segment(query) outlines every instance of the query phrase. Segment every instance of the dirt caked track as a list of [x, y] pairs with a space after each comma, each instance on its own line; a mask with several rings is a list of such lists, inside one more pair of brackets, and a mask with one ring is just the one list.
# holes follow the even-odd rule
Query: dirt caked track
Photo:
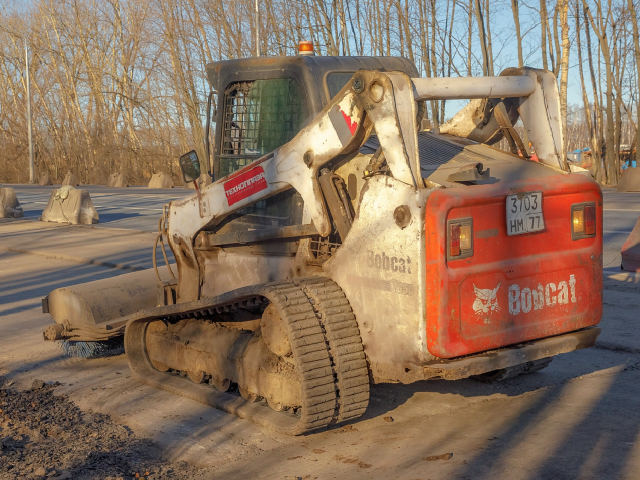
[[[132, 316], [125, 335], [125, 347], [131, 369], [143, 383], [193, 399], [285, 434], [297, 435], [358, 417], [366, 410], [369, 397], [369, 381], [367, 367], [357, 323], [345, 296], [335, 283], [323, 277], [311, 277], [261, 286], [247, 287], [216, 297], [187, 303], [144, 310]], [[186, 371], [175, 365], [165, 364], [166, 355], [162, 357], [162, 363], [154, 359], [166, 350], [181, 348], [171, 359], [188, 357], [189, 342], [165, 328], [165, 337], [171, 335], [175, 337], [173, 345], [165, 340], [154, 352], [153, 343], [149, 341], [148, 329], [159, 322], [166, 324], [193, 321], [210, 321], [214, 329], [218, 325], [216, 315], [252, 310], [265, 311], [268, 305], [273, 305], [284, 324], [291, 350], [291, 362], [295, 365], [301, 392], [299, 405], [284, 404], [284, 408], [269, 408], [270, 404], [281, 404], [277, 398], [261, 402], [261, 392], [252, 392], [248, 384], [242, 386], [240, 378], [222, 378], [218, 372], [201, 370], [203, 351], [197, 350], [196, 359]], [[224, 384], [223, 392], [203, 382], [206, 378], [223, 379], [211, 383]], [[245, 395], [239, 396], [226, 392], [234, 386]], [[256, 369], [256, 375], [268, 375], [263, 369]], [[269, 383], [258, 379], [257, 384]]]

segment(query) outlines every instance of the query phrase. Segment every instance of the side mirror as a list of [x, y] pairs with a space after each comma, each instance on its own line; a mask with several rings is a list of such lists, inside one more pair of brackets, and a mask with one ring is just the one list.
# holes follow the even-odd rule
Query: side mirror
[[179, 160], [180, 167], [183, 175], [184, 181], [188, 183], [196, 181], [201, 175], [200, 164], [199, 159], [195, 150], [193, 150], [181, 156]]

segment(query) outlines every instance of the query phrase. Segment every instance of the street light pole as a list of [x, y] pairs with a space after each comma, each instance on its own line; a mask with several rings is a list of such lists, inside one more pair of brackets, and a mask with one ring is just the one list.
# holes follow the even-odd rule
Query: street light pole
[[31, 107], [30, 82], [29, 65], [28, 46], [25, 40], [25, 55], [26, 77], [27, 114], [27, 125], [28, 135], [29, 157], [29, 183], [35, 183], [35, 177], [34, 158], [33, 149], [32, 130]]
[[260, 43], [260, 24], [259, 9], [259, 5], [258, 0], [255, 0], [255, 9], [256, 31], [256, 56], [261, 56]]

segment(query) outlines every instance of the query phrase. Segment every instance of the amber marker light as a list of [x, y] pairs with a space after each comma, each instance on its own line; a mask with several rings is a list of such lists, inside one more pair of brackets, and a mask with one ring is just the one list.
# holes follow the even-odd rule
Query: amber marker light
[[573, 213], [573, 234], [580, 234], [584, 233], [584, 210], [574, 210]]
[[298, 54], [302, 56], [309, 55], [314, 55], [313, 41], [300, 41], [298, 47]]

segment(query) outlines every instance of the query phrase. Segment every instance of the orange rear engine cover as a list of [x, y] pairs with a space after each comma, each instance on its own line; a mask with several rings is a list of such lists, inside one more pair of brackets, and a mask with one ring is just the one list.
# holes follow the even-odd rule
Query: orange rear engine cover
[[[437, 190], [429, 196], [426, 208], [426, 307], [427, 343], [430, 353], [441, 358], [457, 357], [569, 332], [598, 324], [602, 315], [602, 194], [598, 184], [581, 175], [560, 175], [534, 179], [520, 180], [503, 184], [462, 187]], [[545, 229], [541, 232], [507, 236], [506, 196], [519, 193], [541, 191]], [[447, 220], [473, 218], [473, 256], [447, 261]], [[571, 205], [585, 202], [596, 202], [596, 237], [573, 240], [571, 230]]]

